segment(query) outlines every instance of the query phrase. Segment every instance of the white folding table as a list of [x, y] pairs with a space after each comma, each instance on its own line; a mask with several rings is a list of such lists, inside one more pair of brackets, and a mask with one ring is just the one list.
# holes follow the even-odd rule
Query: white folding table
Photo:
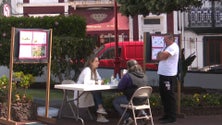
[[[93, 91], [97, 91], [108, 90], [117, 89], [117, 85], [112, 84], [102, 85], [93, 85], [77, 84], [58, 84], [60, 85], [55, 85], [54, 88], [59, 89], [60, 89], [64, 90], [63, 101], [60, 108], [59, 115], [59, 119], [61, 116], [61, 115], [63, 108], [64, 104], [67, 103], [69, 104], [72, 111], [75, 119], [81, 121], [82, 125], [84, 125], [84, 121], [79, 115], [79, 97], [85, 92]], [[75, 90], [84, 92], [80, 94], [78, 93], [80, 92], [77, 92], [78, 94], [77, 98], [74, 98], [70, 100], [67, 96], [67, 92], [71, 90], [73, 91]], [[75, 100], [77, 101], [76, 110], [73, 109], [71, 104], [69, 103], [72, 102]]]

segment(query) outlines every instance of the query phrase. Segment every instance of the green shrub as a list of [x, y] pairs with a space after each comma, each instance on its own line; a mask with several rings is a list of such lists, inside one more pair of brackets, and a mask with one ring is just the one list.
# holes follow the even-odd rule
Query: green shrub
[[[70, 42], [77, 41], [74, 43], [79, 42], [78, 46], [79, 47], [84, 49], [81, 49], [85, 51], [87, 50], [86, 54], [88, 54], [87, 52], [91, 50], [91, 48], [84, 48], [86, 45], [91, 47], [95, 47], [90, 43], [86, 43], [82, 40], [83, 41], [79, 40], [81, 39], [85, 39], [86, 35], [86, 22], [84, 18], [83, 17], [74, 15], [66, 16], [60, 15], [62, 16], [58, 16], [48, 17], [47, 16], [41, 17], [0, 17], [0, 45], [2, 49], [0, 49], [0, 54], [1, 58], [0, 65], [2, 66], [6, 66], [8, 67], [10, 62], [11, 32], [12, 27], [18, 28], [37, 29], [52, 29], [53, 39], [53, 43], [52, 44], [54, 50], [54, 43], [60, 41], [62, 41], [62, 45], [63, 43], [62, 49], [64, 50], [68, 49], [68, 48], [73, 50], [74, 51], [76, 51], [76, 48], [72, 48], [72, 46], [69, 46], [70, 41], [63, 41], [61, 40], [68, 40], [66, 39], [62, 39], [62, 37], [68, 37], [71, 39], [75, 39]], [[45, 64], [26, 64], [21, 63], [14, 65], [13, 69], [16, 73], [18, 71], [22, 71], [26, 74], [31, 74], [35, 76], [39, 76], [43, 74], [44, 73], [43, 68], [47, 65]], [[52, 55], [52, 57], [57, 57], [58, 60], [59, 56], [65, 56], [63, 55]], [[57, 65], [52, 64], [52, 67], [56, 67]], [[68, 51], [68, 56], [72, 51]], [[81, 44], [82, 41], [84, 45]]]
[[[181, 107], [195, 107], [212, 106], [222, 106], [222, 95], [220, 94], [212, 94], [208, 93], [198, 94], [196, 93], [192, 95], [189, 94], [185, 95], [183, 94], [181, 98]], [[121, 92], [117, 92], [117, 93], [112, 92], [110, 93], [106, 93], [104, 97], [105, 106], [108, 108], [113, 108], [112, 105], [112, 100], [117, 96], [123, 95], [122, 94]], [[152, 93], [151, 97], [150, 98], [150, 103], [152, 108], [158, 108], [162, 106], [160, 97], [159, 93]]]
[[[21, 102], [26, 102], [32, 100], [32, 98], [31, 96], [26, 94], [26, 91], [30, 86], [33, 82], [34, 81], [34, 77], [30, 74], [25, 74], [22, 72], [15, 72], [13, 73], [12, 90], [12, 102], [18, 101]], [[9, 86], [9, 78], [4, 75], [0, 78], [0, 92], [1, 96], [0, 97], [0, 102], [5, 102], [7, 101]]]
[[0, 102], [2, 102], [6, 101], [8, 92], [8, 84], [9, 80], [7, 76], [6, 78], [6, 75], [3, 75], [0, 79]]
[[222, 106], [222, 95], [220, 94], [212, 94], [208, 93], [200, 94], [196, 93], [192, 95], [183, 95], [181, 102], [181, 103], [183, 107], [194, 106]]

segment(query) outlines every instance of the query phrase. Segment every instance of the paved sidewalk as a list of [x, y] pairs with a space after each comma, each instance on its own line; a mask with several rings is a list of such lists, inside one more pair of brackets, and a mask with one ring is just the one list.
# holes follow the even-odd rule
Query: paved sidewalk
[[[165, 125], [222, 125], [222, 114], [220, 115], [215, 115], [197, 116], [186, 116], [183, 118], [178, 118], [176, 122], [174, 123], [169, 123]], [[71, 118], [60, 118], [62, 119], [57, 119], [57, 120], [56, 124], [52, 124], [42, 123], [41, 122], [30, 124], [32, 123], [21, 123], [17, 125], [82, 125], [80, 121], [77, 121]], [[99, 123], [94, 120], [85, 119], [85, 125], [116, 125], [118, 121], [118, 118], [109, 118], [110, 122], [108, 123]], [[165, 124], [160, 124], [157, 119], [160, 117], [154, 117], [154, 124], [157, 125], [163, 125]], [[149, 123], [148, 125], [150, 125]]]
[[[222, 125], [222, 114], [218, 114], [220, 115], [206, 115], [194, 116], [188, 115], [183, 118], [178, 118], [176, 122], [167, 124], [166, 125]], [[117, 125], [117, 123], [119, 119], [118, 114], [113, 113], [108, 115], [108, 119], [111, 121], [108, 123], [100, 123], [96, 122], [95, 117], [92, 121], [89, 117], [89, 116], [85, 110], [82, 110], [80, 115], [82, 116], [85, 122], [85, 125]], [[63, 117], [61, 118], [56, 118], [56, 124], [52, 124], [42, 123], [38, 121], [31, 124], [32, 123], [18, 123], [18, 125], [82, 125], [81, 122], [82, 121], [76, 121], [76, 120], [72, 118], [67, 118]], [[159, 123], [158, 118], [161, 116], [155, 115], [153, 116], [154, 120], [154, 124], [157, 125], [164, 125]], [[67, 107], [66, 107], [63, 115], [66, 116], [72, 116], [72, 114], [70, 114], [70, 109]], [[51, 104], [55, 104], [57, 103], [53, 103]], [[149, 123], [148, 125], [150, 125]]]
[[[185, 118], [178, 118], [176, 122], [174, 123], [170, 123], [165, 125], [222, 125], [222, 113], [221, 115], [217, 115], [203, 116], [185, 116]], [[74, 119], [66, 118], [61, 118], [63, 119], [58, 119], [56, 125], [81, 125], [81, 122], [79, 121], [75, 121]], [[109, 123], [99, 123], [91, 120], [87, 120], [85, 123], [85, 125], [116, 125], [118, 121], [118, 119], [116, 118], [111, 118]], [[157, 119], [159, 118], [155, 117], [154, 118], [154, 124], [157, 125], [162, 125], [164, 124], [160, 124]]]

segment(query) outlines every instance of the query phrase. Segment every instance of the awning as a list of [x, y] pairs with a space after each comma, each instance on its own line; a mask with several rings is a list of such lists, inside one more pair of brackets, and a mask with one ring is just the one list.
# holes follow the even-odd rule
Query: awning
[[[103, 10], [102, 11], [100, 7], [99, 11], [98, 9], [79, 9], [74, 11], [74, 14], [84, 16], [86, 18], [87, 26], [87, 31], [113, 31], [114, 29], [114, 13], [113, 9], [109, 8], [107, 8]], [[118, 30], [129, 30], [129, 22], [128, 17], [121, 15], [121, 13], [118, 13]]]

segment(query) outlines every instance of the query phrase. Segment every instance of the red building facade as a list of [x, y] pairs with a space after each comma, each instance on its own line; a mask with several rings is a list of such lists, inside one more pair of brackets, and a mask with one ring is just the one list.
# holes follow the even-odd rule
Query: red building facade
[[[93, 36], [98, 38], [98, 41], [102, 43], [114, 41], [115, 35], [114, 36], [115, 26], [115, 22], [114, 7], [113, 3], [111, 3], [107, 5], [105, 4], [99, 7], [95, 7], [95, 4], [92, 8], [89, 4], [89, 6], [79, 5], [75, 7], [71, 5], [72, 4], [68, 5], [68, 15], [72, 14], [81, 16], [85, 18], [87, 23], [87, 35]], [[58, 0], [58, 5], [54, 4], [56, 5], [50, 6], [45, 5], [43, 6], [38, 5], [36, 6], [23, 6], [23, 10], [24, 16], [28, 16], [31, 14], [66, 14], [65, 9], [65, 4], [63, 0]], [[124, 16], [120, 13], [117, 14], [118, 22], [118, 33], [119, 41], [129, 40], [129, 21], [128, 17]], [[23, 0], [24, 5], [25, 4], [29, 4], [31, 2], [28, 0]], [[138, 29], [137, 23], [137, 28], [135, 29]], [[64, 4], [62, 4], [60, 3], [64, 3]]]
[[[24, 16], [28, 16], [31, 14], [61, 14], [63, 15], [68, 14], [68, 15], [72, 14], [79, 15], [85, 18], [87, 23], [87, 35], [93, 36], [97, 38], [98, 39], [97, 41], [102, 44], [108, 42], [115, 41], [115, 21], [114, 8], [114, 4], [112, 1], [109, 3], [97, 3], [97, 1], [96, 0], [94, 4], [88, 4], [87, 2], [81, 1], [77, 4], [76, 5], [77, 1], [76, 0], [74, 5], [72, 2], [65, 3], [65, 1], [63, 0], [58, 0], [58, 3], [54, 4], [41, 4], [43, 5], [38, 4], [34, 4], [30, 3], [30, 0], [23, 0], [23, 3], [27, 5], [23, 7], [23, 12]], [[118, 39], [119, 41], [130, 40], [141, 40], [141, 36], [139, 36], [139, 26], [138, 17], [134, 15], [132, 23], [133, 24], [129, 23], [129, 18], [125, 16], [124, 16], [120, 13], [117, 14], [118, 22]], [[171, 14], [167, 14], [167, 22], [164, 23], [167, 25], [167, 32], [174, 33], [174, 18], [172, 12]], [[128, 36], [131, 34], [128, 32], [132, 32], [131, 36]], [[132, 25], [130, 30], [129, 25]], [[142, 31], [145, 32], [150, 32], [148, 31]], [[67, 4], [69, 6], [66, 8]]]

